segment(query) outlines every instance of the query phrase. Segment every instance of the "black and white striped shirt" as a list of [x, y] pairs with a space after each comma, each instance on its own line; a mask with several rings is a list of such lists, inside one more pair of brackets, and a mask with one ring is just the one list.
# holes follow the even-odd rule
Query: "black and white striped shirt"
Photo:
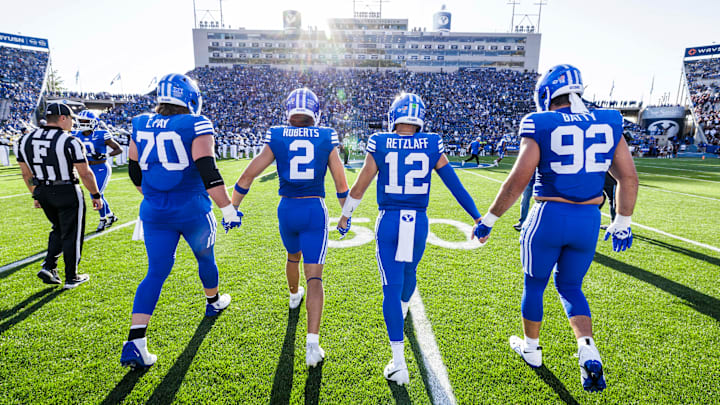
[[84, 152], [84, 148], [80, 140], [58, 127], [46, 126], [29, 133], [21, 137], [18, 142], [18, 148], [17, 161], [26, 163], [37, 180], [57, 181], [75, 181], [76, 179], [73, 169], [73, 164], [87, 162]]

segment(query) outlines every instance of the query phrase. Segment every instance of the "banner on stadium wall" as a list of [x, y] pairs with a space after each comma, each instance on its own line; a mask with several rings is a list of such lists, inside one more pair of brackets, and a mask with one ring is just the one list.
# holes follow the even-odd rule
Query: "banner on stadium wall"
[[47, 39], [36, 38], [17, 35], [5, 33], [0, 33], [0, 43], [8, 43], [16, 45], [35, 47], [47, 49], [48, 47], [48, 43]]
[[659, 136], [666, 136], [670, 138], [677, 136], [681, 137], [684, 132], [684, 119], [676, 118], [654, 118], [650, 119], [642, 119], [642, 127], [646, 129], [650, 135]]
[[704, 56], [716, 55], [720, 55], [720, 45], [709, 45], [711, 46], [694, 47], [690, 48], [686, 48], [685, 53], [685, 58], [699, 57]]

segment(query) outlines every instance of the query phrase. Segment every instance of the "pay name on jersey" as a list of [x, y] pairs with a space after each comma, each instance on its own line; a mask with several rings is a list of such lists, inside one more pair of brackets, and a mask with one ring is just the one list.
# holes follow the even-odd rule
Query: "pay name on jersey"
[[414, 138], [410, 139], [394, 138], [386, 138], [386, 147], [389, 149], [426, 149], [428, 146], [428, 138]]

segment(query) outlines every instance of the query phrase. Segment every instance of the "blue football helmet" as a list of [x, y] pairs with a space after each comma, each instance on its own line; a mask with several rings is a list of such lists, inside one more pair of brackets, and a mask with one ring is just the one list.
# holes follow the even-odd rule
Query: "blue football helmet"
[[401, 123], [415, 125], [419, 127], [419, 132], [423, 128], [426, 109], [425, 105], [422, 100], [418, 95], [411, 93], [403, 93], [395, 99], [388, 112], [388, 131], [392, 132], [397, 124]]
[[83, 110], [77, 114], [75, 122], [76, 122], [76, 129], [81, 132], [88, 131], [93, 131], [97, 128], [98, 122], [97, 116], [90, 110]]
[[181, 74], [168, 74], [161, 78], [157, 85], [157, 104], [164, 103], [176, 105], [188, 108], [191, 114], [196, 115], [200, 114], [202, 107], [202, 98], [201, 93], [196, 82], [188, 76]]
[[313, 118], [315, 126], [319, 124], [321, 113], [319, 100], [316, 94], [308, 88], [300, 88], [292, 91], [287, 98], [285, 103], [287, 120], [289, 121], [291, 116], [296, 114], [303, 115]]
[[580, 71], [576, 67], [569, 65], [559, 65], [550, 69], [537, 83], [535, 91], [535, 101], [538, 111], [548, 111], [552, 99], [558, 96], [572, 93], [576, 93], [578, 96], [582, 96], [584, 89]]

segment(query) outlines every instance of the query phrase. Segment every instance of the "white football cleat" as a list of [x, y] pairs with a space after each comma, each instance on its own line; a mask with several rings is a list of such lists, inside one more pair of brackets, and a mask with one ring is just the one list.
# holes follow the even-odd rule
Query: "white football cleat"
[[401, 386], [409, 383], [409, 373], [406, 364], [396, 365], [392, 359], [391, 359], [384, 369], [383, 375], [387, 380], [392, 381]]
[[606, 388], [606, 383], [602, 366], [602, 362], [596, 346], [592, 345], [581, 345], [576, 356], [578, 356], [581, 373], [581, 382], [585, 391], [592, 392], [600, 392]]
[[217, 301], [212, 304], [206, 304], [206, 316], [217, 316], [220, 312], [228, 307], [231, 301], [231, 298], [229, 294], [222, 294]]
[[134, 370], [137, 369], [143, 369], [148, 368], [156, 362], [157, 356], [148, 352], [147, 345], [147, 341], [145, 337], [124, 342], [120, 360], [123, 367], [129, 367]]
[[526, 344], [524, 339], [514, 335], [509, 338], [509, 343], [512, 350], [519, 354], [522, 358], [529, 366], [534, 368], [538, 368], [542, 366], [542, 347], [538, 346], [536, 350], [526, 350]]
[[294, 309], [298, 307], [302, 301], [304, 294], [304, 289], [301, 285], [298, 289], [297, 293], [290, 293], [289, 296], [289, 307], [290, 309]]
[[306, 346], [306, 365], [309, 367], [314, 367], [324, 360], [325, 354], [324, 350], [317, 344], [311, 344]]

